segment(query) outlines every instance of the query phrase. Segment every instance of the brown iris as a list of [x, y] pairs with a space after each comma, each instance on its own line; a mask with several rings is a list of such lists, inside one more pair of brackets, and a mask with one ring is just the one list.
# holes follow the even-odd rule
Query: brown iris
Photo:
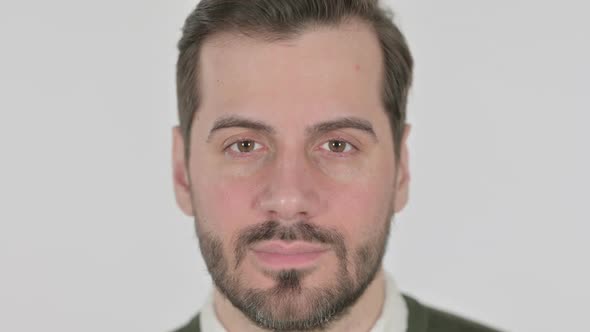
[[346, 142], [335, 140], [331, 141], [330, 140], [329, 145], [330, 151], [338, 153], [344, 152], [344, 151], [346, 148]]
[[240, 152], [245, 153], [251, 152], [254, 150], [255, 142], [246, 140], [247, 141], [241, 141], [237, 143], [238, 149]]

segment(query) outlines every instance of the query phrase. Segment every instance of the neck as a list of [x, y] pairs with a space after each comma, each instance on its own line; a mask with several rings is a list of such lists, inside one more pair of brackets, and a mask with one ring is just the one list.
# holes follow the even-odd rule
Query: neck
[[[383, 269], [381, 268], [360, 298], [349, 309], [348, 313], [322, 331], [326, 332], [337, 331], [348, 332], [369, 331], [373, 327], [380, 316], [382, 311], [385, 298], [385, 278]], [[238, 309], [232, 305], [230, 301], [221, 294], [218, 289], [214, 289], [214, 305], [216, 316], [224, 327], [229, 332], [258, 332], [267, 331], [258, 327], [251, 321]]]

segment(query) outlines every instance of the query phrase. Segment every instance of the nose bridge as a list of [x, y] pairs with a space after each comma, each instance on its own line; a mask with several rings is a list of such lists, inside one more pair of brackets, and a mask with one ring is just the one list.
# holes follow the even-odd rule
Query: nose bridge
[[319, 197], [312, 178], [312, 168], [310, 163], [305, 154], [293, 148], [278, 153], [269, 167], [267, 175], [265, 189], [260, 198], [259, 206], [263, 209], [265, 213], [269, 213], [278, 218], [285, 220], [291, 220], [298, 221], [295, 219], [308, 218], [314, 214], [318, 204]]
[[295, 151], [291, 150], [292, 151], [287, 151], [277, 156], [276, 163], [274, 170], [276, 176], [279, 183], [283, 183], [284, 187], [283, 189], [302, 189], [297, 185], [304, 184], [300, 182], [305, 180], [306, 176], [309, 176], [307, 161], [303, 154], [299, 154]]

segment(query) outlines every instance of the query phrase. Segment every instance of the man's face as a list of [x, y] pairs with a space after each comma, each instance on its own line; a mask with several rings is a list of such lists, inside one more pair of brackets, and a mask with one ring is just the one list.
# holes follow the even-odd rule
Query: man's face
[[199, 87], [202, 100], [192, 125], [189, 170], [184, 169], [182, 139], [178, 127], [174, 132], [175, 187], [178, 203], [186, 214], [194, 215], [201, 251], [217, 288], [238, 308], [261, 326], [272, 329], [303, 329], [321, 326], [338, 316], [359, 297], [378, 271], [385, 248], [391, 217], [406, 203], [408, 179], [405, 140], [402, 146], [402, 159], [396, 173], [392, 133], [381, 100], [382, 57], [377, 38], [367, 26], [356, 23], [348, 23], [339, 27], [311, 30], [291, 40], [276, 42], [267, 42], [237, 35], [223, 34], [206, 41], [201, 52]]

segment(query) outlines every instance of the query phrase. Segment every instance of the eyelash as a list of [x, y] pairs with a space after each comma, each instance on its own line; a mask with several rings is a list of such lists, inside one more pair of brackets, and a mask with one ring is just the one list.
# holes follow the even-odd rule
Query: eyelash
[[[224, 148], [224, 151], [231, 154], [237, 158], [245, 158], [249, 157], [253, 154], [261, 149], [264, 149], [264, 146], [260, 143], [253, 139], [246, 138], [242, 138], [232, 142]], [[358, 149], [356, 146], [345, 139], [337, 137], [328, 140], [321, 144], [319, 147], [320, 150], [333, 156], [341, 157], [345, 157], [358, 151]], [[347, 145], [346, 149], [349, 150], [342, 152], [333, 152], [328, 149], [322, 149], [327, 144], [335, 141], [340, 142]], [[241, 143], [244, 142], [253, 142], [255, 145], [255, 149], [250, 152], [241, 152], [237, 151], [237, 144]], [[236, 146], [236, 149], [231, 149]]]
[[346, 146], [345, 150], [348, 149], [347, 151], [340, 152], [336, 152], [330, 151], [329, 147], [326, 149], [321, 149], [328, 153], [340, 155], [344, 155], [352, 153], [358, 149], [354, 146], [354, 145], [347, 141], [342, 139], [331, 139], [320, 145], [320, 148], [330, 144], [332, 142], [339, 142], [345, 144], [346, 144]]
[[[227, 146], [224, 150], [233, 150], [232, 147], [236, 146], [237, 148], [237, 144], [244, 142], [253, 142], [254, 145], [255, 143], [255, 147], [257, 146], [259, 146], [263, 145], [259, 143], [254, 140], [248, 139], [241, 139], [234, 142]], [[246, 152], [232, 151], [236, 154], [250, 154], [253, 152]], [[260, 149], [261, 148], [256, 148], [252, 151], [256, 151]]]

